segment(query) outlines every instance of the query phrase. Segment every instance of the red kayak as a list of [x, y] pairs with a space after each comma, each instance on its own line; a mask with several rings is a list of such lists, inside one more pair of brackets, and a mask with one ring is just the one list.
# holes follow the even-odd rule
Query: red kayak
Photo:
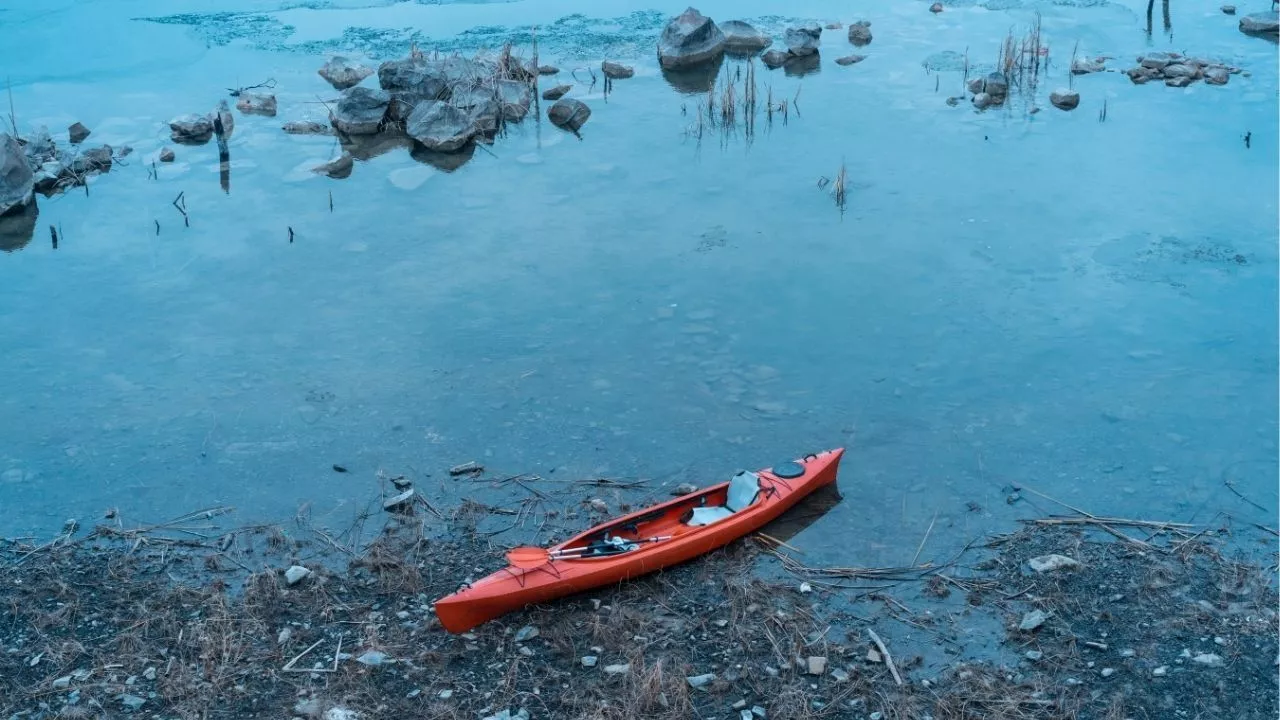
[[549, 601], [577, 592], [615, 583], [681, 563], [721, 547], [764, 526], [810, 493], [835, 481], [844, 449], [836, 449], [756, 472], [739, 472], [731, 480], [601, 524], [551, 548], [518, 548], [507, 554], [510, 565], [435, 602], [435, 612], [447, 631], [460, 633], [529, 604]]

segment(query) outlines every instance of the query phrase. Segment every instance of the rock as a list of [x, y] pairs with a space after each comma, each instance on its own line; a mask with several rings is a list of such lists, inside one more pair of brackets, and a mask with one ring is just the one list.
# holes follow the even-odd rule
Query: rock
[[875, 711], [868, 716], [868, 720], [883, 720], [883, 712], [879, 711]]
[[116, 151], [116, 158], [124, 158], [132, 154], [133, 150], [132, 146], [126, 145]]
[[[1038, 573], [1052, 572], [1065, 569], [1078, 569], [1081, 565], [1079, 562], [1072, 558], [1058, 554], [1050, 554], [1048, 555], [1040, 556], [1030, 559], [1028, 563], [1032, 570]], [[1078, 105], [1078, 93], [1075, 93], [1077, 103]], [[1057, 102], [1052, 100], [1051, 94], [1051, 101], [1057, 106]], [[1071, 92], [1069, 91], [1057, 91], [1060, 92]], [[1076, 107], [1073, 103], [1072, 107]]]
[[617, 664], [605, 666], [603, 670], [606, 674], [615, 675], [624, 675], [629, 673], [630, 669], [629, 663], [624, 664]]
[[224, 99], [219, 101], [213, 112], [210, 115], [210, 119], [215, 135], [219, 135], [224, 138], [229, 138], [233, 132], [235, 123], [234, 116], [231, 112], [229, 107], [227, 101]]
[[536, 638], [541, 634], [537, 627], [530, 625], [526, 625], [518, 630], [514, 637], [514, 641], [518, 643], [527, 641]]
[[822, 675], [826, 673], [827, 658], [820, 656], [811, 656], [807, 658], [807, 673], [811, 675]]
[[993, 99], [987, 92], [980, 92], [974, 96], [973, 101], [974, 106], [979, 110], [983, 110], [995, 103]]
[[347, 135], [368, 135], [377, 133], [381, 129], [386, 118], [391, 99], [385, 91], [357, 86], [345, 90], [331, 112], [330, 121], [337, 130]]
[[325, 712], [323, 716], [323, 720], [359, 720], [360, 716], [356, 711], [340, 707], [334, 707]]
[[1171, 77], [1166, 79], [1165, 84], [1170, 87], [1181, 88], [1187, 87], [1194, 82], [1193, 78], [1186, 76], [1181, 76], [1177, 77]]
[[497, 85], [497, 95], [500, 106], [501, 112], [505, 120], [514, 122], [524, 119], [533, 100], [531, 86], [524, 82], [515, 80], [498, 80]]
[[1104, 668], [1100, 671], [1100, 675], [1105, 678], [1108, 678], [1112, 676], [1116, 673], [1116, 670], [1112, 668]]
[[135, 712], [139, 710], [144, 705], [146, 701], [144, 698], [130, 694], [122, 694], [119, 698], [122, 704], [128, 711]]
[[1166, 675], [1168, 671], [1168, 666], [1161, 666], [1156, 668], [1152, 670], [1152, 675], [1157, 677]]
[[291, 586], [297, 584], [308, 577], [312, 575], [312, 571], [305, 567], [298, 565], [294, 565], [285, 570], [285, 577], [287, 584]]
[[380, 666], [390, 662], [390, 658], [384, 653], [380, 651], [370, 650], [360, 655], [355, 661], [361, 664], [368, 666]]
[[762, 55], [761, 59], [763, 64], [772, 69], [776, 69], [785, 65], [790, 56], [788, 53], [776, 50], [770, 50]]
[[508, 709], [504, 709], [496, 714], [485, 717], [483, 720], [530, 720], [530, 715], [527, 709], [521, 708], [514, 714]]
[[553, 75], [558, 74], [561, 70], [557, 67], [552, 65], [540, 65], [537, 69], [537, 73], [540, 75]]
[[71, 680], [71, 676], [64, 676], [54, 680], [50, 686], [54, 689], [63, 689], [69, 687]]
[[879, 663], [883, 662], [883, 658], [876, 648], [869, 648], [865, 658], [868, 662], [875, 663]]
[[838, 668], [831, 671], [831, 675], [834, 680], [842, 683], [848, 681], [850, 676], [846, 670]]
[[966, 86], [970, 93], [977, 94], [983, 92], [984, 82], [984, 78], [980, 77], [975, 77], [968, 80]]
[[1125, 71], [1134, 84], [1143, 84], [1157, 77], [1161, 77], [1161, 70], [1150, 68], [1140, 65]]
[[[377, 71], [380, 87], [389, 93], [406, 93], [418, 96], [425, 100], [438, 99], [446, 95], [449, 90], [450, 72], [443, 62], [435, 61], [428, 61], [420, 57], [411, 57], [402, 59], [387, 61], [381, 64]], [[456, 75], [459, 68], [454, 68]]]
[[1229, 15], [1236, 15], [1236, 6], [1228, 4], [1221, 6], [1221, 10], [1224, 14]]
[[23, 150], [16, 139], [7, 134], [0, 133], [0, 216], [13, 212], [21, 212], [34, 201], [34, 175]]
[[106, 145], [84, 150], [67, 165], [68, 170], [75, 175], [83, 175], [93, 172], [108, 172], [113, 164], [112, 148]]
[[1255, 13], [1241, 17], [1239, 24], [1239, 30], [1244, 34], [1275, 36], [1280, 34], [1280, 16], [1276, 10], [1271, 11]]
[[339, 157], [329, 162], [313, 168], [313, 172], [324, 174], [331, 178], [338, 179], [349, 177], [353, 169], [354, 159], [350, 152], [343, 151]]
[[709, 684], [717, 679], [717, 675], [713, 673], [706, 673], [706, 674], [694, 676], [689, 676], [686, 679], [691, 688], [700, 688]]
[[168, 163], [172, 162], [177, 158], [175, 153], [170, 147], [162, 147], [158, 155], [159, 162]]
[[[496, 134], [502, 114], [497, 95], [496, 88], [491, 85], [483, 84], [454, 92], [449, 103], [464, 111], [473, 124], [477, 133], [489, 136]], [[456, 468], [472, 468], [459, 470], [458, 474], [483, 471], [482, 467], [475, 463], [466, 463]]]
[[1161, 70], [1174, 61], [1174, 59], [1170, 54], [1162, 52], [1154, 52], [1139, 58], [1139, 64], [1143, 67], [1157, 70]]
[[572, 89], [572, 85], [562, 84], [543, 91], [542, 95], [542, 99], [550, 101], [558, 100], [566, 94]]
[[1026, 613], [1019, 624], [1018, 629], [1024, 632], [1031, 632], [1043, 626], [1049, 617], [1049, 615], [1043, 611], [1038, 609]]
[[1191, 658], [1194, 663], [1208, 667], [1215, 668], [1224, 667], [1225, 663], [1222, 657], [1213, 653], [1199, 653]]
[[800, 593], [805, 594], [812, 592], [812, 586], [806, 582], [801, 582], [798, 589]]
[[661, 67], [668, 70], [681, 68], [702, 63], [721, 55], [725, 51], [726, 39], [723, 33], [710, 18], [704, 16], [696, 9], [689, 7], [681, 14], [668, 22], [659, 38], [658, 53]]
[[22, 147], [29, 167], [34, 171], [49, 161], [58, 159], [56, 146], [46, 127], [42, 126], [25, 139], [19, 139], [19, 143]]
[[318, 70], [318, 74], [328, 82], [336, 89], [341, 91], [355, 86], [374, 73], [373, 69], [358, 63], [354, 63], [343, 56], [333, 56]]
[[[412, 488], [389, 498], [384, 501], [384, 511], [392, 513], [405, 513], [412, 508], [415, 491]], [[319, 172], [319, 167], [314, 170]], [[347, 154], [344, 150], [344, 154]]]
[[726, 51], [742, 53], [749, 53], [765, 49], [772, 43], [772, 39], [761, 31], [746, 22], [738, 20], [733, 20], [723, 23], [719, 27], [724, 37]]
[[839, 65], [846, 66], [861, 62], [866, 59], [866, 56], [853, 54], [845, 57], [838, 58], [834, 61]]
[[790, 28], [785, 31], [784, 40], [790, 54], [796, 57], [800, 57], [817, 53], [819, 49], [822, 28], [817, 22], [809, 22], [802, 25]]
[[767, 716], [767, 712], [765, 708], [757, 705], [752, 707], [751, 710], [752, 715], [761, 720], [766, 720]]
[[586, 668], [593, 668], [597, 666], [598, 662], [598, 656], [591, 655], [581, 657], [581, 665]]
[[601, 66], [603, 74], [610, 79], [626, 79], [634, 76], [634, 69], [630, 66], [624, 65], [610, 61], [603, 61]]
[[277, 101], [275, 96], [271, 94], [241, 93], [235, 107], [242, 113], [274, 117], [277, 112]]
[[983, 91], [990, 95], [997, 104], [1002, 103], [1008, 92], [1008, 82], [1006, 77], [1002, 74], [998, 72], [992, 72], [983, 79]]
[[1105, 58], [1099, 58], [1091, 59], [1089, 58], [1076, 58], [1072, 63], [1071, 70], [1072, 74], [1080, 75], [1101, 72], [1105, 71]]
[[186, 144], [203, 144], [209, 141], [213, 134], [213, 125], [208, 115], [188, 114], [174, 118], [170, 121], [171, 139], [175, 142]]
[[1029, 650], [1024, 653], [1024, 657], [1029, 660], [1035, 662], [1041, 660], [1043, 657], [1043, 652], [1035, 650]]
[[45, 163], [36, 170], [33, 176], [33, 190], [49, 196], [56, 190], [66, 174], [66, 169], [62, 162], [53, 160]]
[[282, 127], [283, 131], [289, 134], [304, 135], [330, 135], [334, 132], [330, 126], [318, 122], [310, 121], [291, 121], [285, 123]]
[[603, 514], [607, 514], [609, 510], [607, 503], [601, 498], [594, 498], [589, 501], [588, 505], [592, 511]]
[[1182, 63], [1173, 63], [1164, 67], [1162, 71], [1165, 78], [1184, 77], [1196, 78], [1199, 74], [1198, 68], [1188, 64]]
[[939, 2], [935, 2], [929, 7], [930, 12], [935, 14], [943, 12], [943, 5]]
[[69, 139], [71, 144], [78, 144], [84, 141], [92, 132], [80, 122], [76, 122], [68, 128]]
[[552, 105], [547, 111], [549, 120], [557, 126], [575, 132], [589, 119], [591, 112], [589, 107], [584, 103], [578, 100], [569, 98], [561, 98]]
[[863, 20], [850, 25], [848, 31], [848, 41], [856, 46], [864, 46], [868, 44], [872, 41], [872, 34], [870, 28], [870, 22]]
[[698, 487], [689, 483], [681, 483], [672, 491], [672, 495], [679, 496], [690, 494], [697, 492]]

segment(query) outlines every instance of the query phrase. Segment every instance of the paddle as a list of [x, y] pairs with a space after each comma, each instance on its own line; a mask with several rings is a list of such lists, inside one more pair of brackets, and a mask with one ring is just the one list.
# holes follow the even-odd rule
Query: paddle
[[[526, 570], [539, 567], [557, 559], [569, 559], [580, 558], [582, 554], [589, 551], [590, 547], [573, 548], [556, 551], [551, 551], [543, 547], [524, 546], [511, 549], [506, 553], [506, 557], [511, 566]], [[649, 538], [624, 541], [628, 544], [638, 545], [643, 543], [656, 542], [671, 539], [671, 536], [657, 536]]]

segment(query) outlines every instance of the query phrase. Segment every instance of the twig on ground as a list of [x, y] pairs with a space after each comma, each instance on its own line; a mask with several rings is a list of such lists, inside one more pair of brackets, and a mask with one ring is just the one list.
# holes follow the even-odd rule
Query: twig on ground
[[877, 647], [882, 656], [896, 683], [899, 687], [903, 685], [903, 681], [886, 646], [873, 629], [867, 627], [867, 632]]

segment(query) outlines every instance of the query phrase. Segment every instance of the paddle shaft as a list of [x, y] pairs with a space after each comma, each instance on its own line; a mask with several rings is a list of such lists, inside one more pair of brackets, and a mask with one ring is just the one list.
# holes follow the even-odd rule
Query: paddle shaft
[[[590, 551], [590, 548], [585, 547], [566, 550], [556, 551], [549, 551], [548, 554], [551, 559], [571, 559], [580, 557], [583, 554]], [[636, 544], [641, 544], [653, 542], [658, 542], [671, 539], [672, 536], [656, 536], [654, 537], [631, 541]]]

